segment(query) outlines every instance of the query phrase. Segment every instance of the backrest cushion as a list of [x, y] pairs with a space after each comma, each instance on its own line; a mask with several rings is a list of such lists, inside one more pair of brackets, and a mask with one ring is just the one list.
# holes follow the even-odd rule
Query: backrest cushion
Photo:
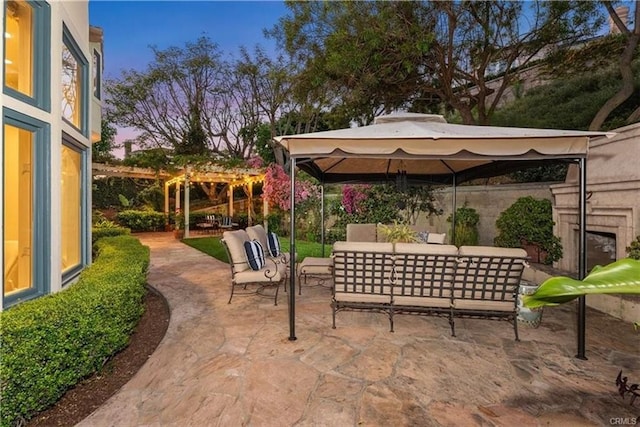
[[259, 224], [246, 228], [246, 232], [251, 240], [257, 240], [262, 245], [263, 249], [268, 248], [268, 241], [267, 234], [263, 226]]
[[445, 243], [446, 233], [429, 233], [427, 237], [427, 243], [432, 244], [443, 244]]
[[244, 241], [244, 247], [246, 255], [247, 262], [252, 270], [257, 271], [261, 269], [265, 266], [265, 260], [264, 251], [261, 244], [256, 240]]
[[274, 232], [269, 232], [268, 235], [268, 242], [267, 240], [269, 253], [272, 257], [276, 257], [280, 255], [280, 245], [279, 240], [277, 236]]
[[229, 261], [234, 264], [234, 268], [236, 272], [242, 272], [250, 269], [250, 268], [246, 260], [246, 254], [244, 248], [244, 241], [250, 240], [247, 234], [244, 230], [236, 230], [234, 231], [225, 231], [223, 234], [223, 238], [229, 250], [229, 254], [231, 258]]
[[370, 223], [372, 224], [347, 224], [346, 233], [346, 240], [349, 242], [376, 242], [376, 224]]

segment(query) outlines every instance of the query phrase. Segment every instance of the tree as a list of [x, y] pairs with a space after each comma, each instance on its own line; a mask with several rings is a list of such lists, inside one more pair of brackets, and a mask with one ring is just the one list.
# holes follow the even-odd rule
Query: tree
[[[458, 111], [464, 123], [488, 124], [506, 89], [515, 83], [523, 71], [548, 51], [560, 45], [582, 39], [594, 33], [602, 22], [595, 3], [578, 1], [529, 3], [508, 1], [466, 2], [415, 1], [411, 2], [288, 2], [291, 14], [285, 17], [269, 32], [303, 68], [296, 84], [314, 87], [330, 87], [334, 111], [360, 123], [368, 123], [379, 113], [403, 107], [415, 110], [437, 110], [441, 103], [446, 108]], [[490, 82], [498, 73], [501, 79]]]
[[[640, 41], [640, 7], [637, 1], [633, 2], [635, 10], [634, 13], [634, 27], [630, 31], [620, 18], [609, 1], [605, 1], [604, 4], [610, 17], [613, 21], [620, 32], [625, 42], [624, 49], [619, 58], [619, 71], [622, 78], [622, 84], [618, 91], [605, 102], [601, 107], [593, 119], [588, 130], [600, 130], [606, 120], [613, 111], [631, 97], [635, 90], [633, 69], [632, 64], [636, 50]], [[627, 117], [627, 124], [640, 120], [640, 105]]]
[[108, 116], [104, 116], [101, 122], [101, 140], [92, 144], [92, 161], [98, 163], [110, 163], [114, 161], [115, 157], [112, 153], [112, 149], [116, 148], [115, 143], [115, 137], [117, 133], [117, 130], [109, 120]]
[[[276, 161], [279, 165], [285, 165], [285, 157], [284, 150], [273, 142], [273, 137], [284, 134], [283, 130], [279, 129], [280, 117], [293, 108], [291, 101], [291, 78], [288, 65], [281, 55], [273, 61], [260, 47], [255, 47], [253, 57], [245, 48], [241, 48], [241, 59], [236, 62], [236, 72], [240, 78], [246, 81], [250, 90], [250, 96], [254, 103], [254, 115], [265, 117], [270, 131], [270, 138], [266, 140], [264, 138], [260, 141], [270, 146]], [[256, 132], [260, 128], [256, 126]]]
[[115, 123], [139, 130], [146, 147], [169, 148], [178, 154], [191, 155], [215, 154], [227, 158], [243, 158], [251, 154], [251, 142], [238, 137], [240, 129], [255, 124], [257, 119], [252, 101], [250, 88], [234, 73], [230, 64], [224, 61], [217, 45], [206, 37], [200, 37], [194, 42], [188, 42], [182, 47], [172, 47], [162, 50], [152, 47], [154, 58], [145, 71], [125, 70], [120, 79], [108, 81], [106, 86], [107, 102], [113, 113]]

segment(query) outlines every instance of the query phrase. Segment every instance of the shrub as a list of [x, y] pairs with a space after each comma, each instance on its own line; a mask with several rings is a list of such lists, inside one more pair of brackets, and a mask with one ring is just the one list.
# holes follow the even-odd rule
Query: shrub
[[631, 242], [630, 246], [626, 248], [627, 254], [628, 252], [628, 257], [633, 259], [640, 260], [640, 235], [638, 236], [637, 236], [635, 240]]
[[562, 246], [558, 237], [553, 234], [552, 206], [551, 201], [544, 199], [538, 199], [528, 196], [520, 198], [504, 211], [500, 215], [496, 222], [498, 234], [494, 240], [495, 245], [505, 247], [522, 247], [527, 244], [536, 245], [548, 255], [541, 261], [549, 265], [562, 257]]
[[92, 242], [94, 243], [98, 240], [104, 237], [110, 237], [130, 234], [130, 230], [127, 228], [118, 226], [117, 224], [112, 221], [108, 220], [101, 214], [95, 216], [93, 223], [92, 234]]
[[103, 238], [95, 244], [98, 256], [95, 262], [81, 273], [78, 282], [63, 291], [34, 300], [25, 302], [0, 313], [0, 322], [2, 326], [2, 345], [0, 349], [0, 393], [2, 397], [1, 426], [9, 426], [21, 423], [55, 402], [71, 387], [87, 376], [98, 371], [111, 356], [126, 346], [131, 332], [142, 314], [147, 269], [149, 262], [149, 249], [130, 236]]
[[139, 210], [126, 210], [118, 213], [116, 219], [119, 224], [130, 229], [135, 232], [150, 231], [157, 231], [164, 230], [165, 222], [165, 216], [163, 213], [149, 210], [137, 211]]
[[393, 221], [395, 222], [391, 225], [380, 224], [379, 227], [380, 232], [384, 235], [385, 241], [390, 242], [396, 243], [400, 242], [409, 243], [413, 243], [418, 242], [417, 233], [408, 225], [400, 223]]
[[[479, 240], [479, 235], [477, 226], [480, 218], [479, 215], [475, 209], [467, 207], [466, 204], [462, 207], [456, 209], [455, 224], [455, 241], [452, 243], [458, 247], [466, 245], [477, 245]], [[447, 222], [452, 222], [452, 214], [447, 218]], [[450, 232], [453, 237], [453, 229]]]

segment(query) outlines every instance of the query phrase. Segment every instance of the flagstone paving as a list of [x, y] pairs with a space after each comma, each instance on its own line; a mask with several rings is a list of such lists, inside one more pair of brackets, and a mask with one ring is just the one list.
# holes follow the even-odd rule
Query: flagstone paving
[[640, 424], [640, 399], [632, 406], [616, 392], [615, 378], [621, 369], [631, 382], [640, 382], [640, 335], [631, 325], [590, 309], [587, 314], [587, 361], [576, 359], [575, 305], [546, 308], [540, 328], [520, 327], [521, 342], [514, 341], [512, 325], [506, 322], [470, 319], [456, 320], [457, 337], [451, 337], [447, 319], [397, 315], [393, 334], [383, 314], [344, 311], [337, 315], [337, 329], [331, 329], [330, 290], [321, 286], [305, 287], [296, 299], [296, 341], [288, 341], [289, 331], [287, 294], [280, 290], [279, 305], [274, 307], [272, 299], [255, 296], [235, 296], [228, 305], [230, 275], [229, 266], [179, 242], [168, 233], [139, 234], [140, 240], [152, 249], [148, 281], [166, 297], [171, 309], [171, 319], [165, 339], [134, 378], [78, 426], [357, 426], [572, 426]]

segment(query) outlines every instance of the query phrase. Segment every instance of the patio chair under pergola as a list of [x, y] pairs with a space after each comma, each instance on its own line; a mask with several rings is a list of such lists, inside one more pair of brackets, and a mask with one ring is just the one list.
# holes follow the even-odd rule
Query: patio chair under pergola
[[[290, 251], [295, 254], [295, 178], [296, 166], [324, 183], [395, 182], [398, 174], [410, 184], [448, 184], [453, 186], [453, 212], [455, 213], [455, 189], [458, 184], [475, 179], [496, 176], [532, 167], [561, 162], [577, 164], [580, 171], [576, 197], [578, 205], [578, 273], [580, 280], [586, 276], [586, 162], [590, 138], [605, 135], [612, 138], [613, 133], [462, 125], [450, 124], [441, 116], [409, 113], [400, 113], [376, 118], [374, 124], [368, 126], [305, 134], [281, 136], [274, 138], [289, 152], [291, 173], [291, 216]], [[585, 338], [586, 306], [583, 297], [578, 300], [577, 357], [585, 360]], [[289, 278], [289, 312], [290, 340], [295, 340], [295, 266], [292, 262]]]

